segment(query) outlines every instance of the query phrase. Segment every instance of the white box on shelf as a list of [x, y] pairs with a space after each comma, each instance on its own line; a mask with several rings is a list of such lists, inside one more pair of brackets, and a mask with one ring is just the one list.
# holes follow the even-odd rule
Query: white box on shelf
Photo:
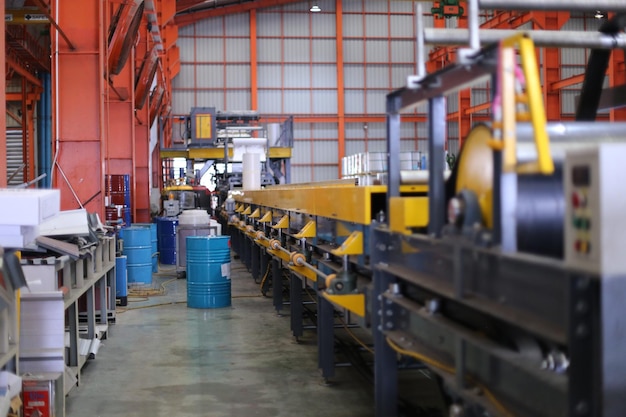
[[22, 387], [22, 378], [19, 376], [7, 371], [0, 371], [0, 389], [6, 390], [9, 398], [12, 398], [20, 394]]
[[0, 217], [2, 224], [15, 225], [35, 226], [41, 223], [42, 221], [55, 215], [60, 211], [60, 191], [57, 189], [0, 189]]
[[50, 263], [46, 264], [40, 264], [36, 265], [26, 264], [21, 264], [28, 286], [28, 287], [22, 290], [23, 294], [37, 293], [42, 292], [57, 291], [59, 290], [58, 285], [56, 267], [55, 263]]

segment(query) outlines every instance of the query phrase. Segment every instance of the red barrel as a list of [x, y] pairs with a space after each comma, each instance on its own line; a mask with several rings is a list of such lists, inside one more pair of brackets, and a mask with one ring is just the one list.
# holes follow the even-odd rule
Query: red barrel
[[105, 175], [105, 195], [109, 197], [109, 206], [130, 206], [130, 176], [126, 173], [121, 175]]
[[107, 222], [111, 224], [113, 223], [117, 223], [121, 218], [126, 226], [130, 226], [131, 222], [131, 209], [128, 207], [105, 207], [105, 217]]

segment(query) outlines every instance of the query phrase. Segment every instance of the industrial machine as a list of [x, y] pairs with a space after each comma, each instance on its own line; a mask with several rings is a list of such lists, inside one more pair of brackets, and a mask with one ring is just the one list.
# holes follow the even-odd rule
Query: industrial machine
[[[626, 406], [626, 361], [622, 358], [626, 343], [626, 316], [621, 305], [626, 294], [626, 264], [619, 252], [624, 247], [626, 198], [620, 190], [618, 170], [626, 155], [626, 125], [613, 123], [546, 123], [533, 42], [522, 34], [477, 52], [460, 65], [454, 65], [420, 79], [415, 86], [394, 91], [387, 96], [388, 144], [388, 185], [356, 186], [354, 180], [286, 186], [234, 193], [235, 211], [221, 218], [229, 228], [235, 250], [266, 292], [271, 284], [273, 304], [278, 312], [285, 306], [283, 272], [287, 272], [292, 334], [297, 338], [303, 335], [304, 294], [314, 293], [319, 366], [325, 381], [334, 376], [335, 356], [334, 335], [339, 324], [356, 325], [371, 332], [377, 417], [399, 416], [400, 379], [409, 358], [426, 368], [447, 401], [441, 416], [621, 416]], [[470, 133], [449, 176], [444, 175], [445, 95], [490, 76], [497, 90], [492, 124], [476, 126]], [[424, 102], [429, 104], [429, 160], [426, 184], [404, 184], [399, 161], [401, 112]], [[516, 48], [522, 60], [517, 68]]]
[[[218, 111], [213, 107], [194, 107], [184, 119], [177, 148], [160, 150], [162, 157], [184, 156], [187, 160], [186, 172], [179, 176], [185, 180], [163, 190], [163, 200], [179, 200], [179, 209], [220, 207], [227, 197], [230, 190], [243, 187], [250, 189], [269, 185], [290, 183], [290, 161], [293, 144], [293, 116], [281, 121], [273, 120], [265, 120], [255, 111]], [[191, 204], [180, 199], [190, 196], [183, 195], [189, 190], [180, 188], [199, 184], [201, 180], [207, 172], [211, 174], [215, 189], [213, 196], [216, 202], [199, 203]], [[163, 183], [173, 182], [174, 172], [172, 168]], [[205, 162], [201, 169], [193, 169], [198, 162]], [[196, 199], [200, 197], [196, 192]]]
[[162, 192], [163, 210], [165, 215], [169, 217], [176, 216], [184, 210], [201, 209], [209, 211], [211, 208], [211, 192], [205, 186], [197, 185], [171, 185], [165, 187]]

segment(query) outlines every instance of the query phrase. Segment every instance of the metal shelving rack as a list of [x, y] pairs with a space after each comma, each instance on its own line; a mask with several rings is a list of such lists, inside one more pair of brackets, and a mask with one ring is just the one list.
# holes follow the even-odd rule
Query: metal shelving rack
[[[30, 259], [21, 261], [26, 265], [54, 266], [52, 274], [49, 268], [41, 271], [41, 279], [57, 280], [58, 291], [22, 294], [23, 308], [28, 308], [29, 304], [47, 301], [57, 302], [56, 309], [63, 308], [64, 325], [62, 331], [65, 339], [65, 334], [69, 331], [69, 346], [64, 342], [62, 346], [29, 346], [20, 350], [20, 361], [40, 362], [51, 361], [56, 363], [56, 368], [62, 361], [64, 369], [64, 385], [66, 394], [75, 386], [81, 384], [81, 371], [90, 355], [81, 355], [81, 341], [106, 338], [108, 334], [108, 323], [115, 318], [115, 296], [116, 291], [115, 268], [115, 237], [99, 237], [99, 243], [84, 258], [74, 259], [66, 256]], [[86, 305], [86, 311], [81, 313], [83, 298]], [[85, 315], [86, 327], [81, 324]], [[107, 300], [107, 286], [110, 294]], [[41, 372], [50, 371], [42, 368]]]

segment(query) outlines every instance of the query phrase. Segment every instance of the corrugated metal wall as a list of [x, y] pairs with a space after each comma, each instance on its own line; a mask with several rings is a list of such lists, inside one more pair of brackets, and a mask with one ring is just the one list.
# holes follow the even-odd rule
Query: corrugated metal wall
[[9, 129], [6, 132], [7, 160], [7, 178], [11, 178], [11, 175], [15, 174], [8, 183], [9, 186], [15, 186], [24, 183], [24, 169], [21, 167], [23, 163], [23, 151], [24, 153], [23, 145], [22, 132], [21, 128], [19, 130]]
[[[345, 155], [368, 151], [386, 151], [385, 97], [388, 92], [405, 85], [407, 76], [416, 73], [414, 2], [394, 1], [343, 0], [343, 74], [337, 74], [337, 32], [334, 0], [323, 0], [316, 3], [323, 9], [322, 13], [309, 13], [310, 2], [301, 2], [257, 11], [257, 88], [258, 110], [263, 116], [296, 115], [291, 179], [295, 182], [327, 180], [338, 177], [338, 76], [343, 75], [345, 100]], [[251, 108], [250, 23], [249, 13], [203, 20], [180, 29], [178, 43], [181, 49], [181, 73], [174, 81], [174, 114], [187, 114], [192, 106], [213, 106], [221, 110], [238, 110]], [[408, 114], [413, 120], [402, 125], [402, 151], [426, 150], [427, 125], [419, 117], [425, 115], [425, 105]], [[561, 49], [560, 53], [562, 79], [583, 73], [588, 51], [578, 49]], [[596, 30], [600, 22], [592, 17], [573, 14], [563, 30]], [[471, 107], [491, 101], [491, 87], [488, 82], [474, 87], [470, 95]], [[579, 94], [580, 83], [563, 89], [562, 112], [566, 115], [573, 114], [575, 96]], [[449, 151], [458, 153], [460, 129], [458, 117], [448, 123]], [[460, 111], [455, 93], [448, 98], [448, 113]], [[473, 112], [470, 122], [486, 119], [490, 109]], [[446, 19], [446, 27], [458, 27], [457, 19]], [[424, 26], [433, 27], [433, 18], [427, 18]], [[533, 27], [531, 21], [520, 29]]]
[[174, 80], [173, 87], [175, 92], [173, 102], [173, 112], [178, 115], [188, 114], [191, 107], [215, 107], [220, 110], [239, 110], [250, 109], [250, 47], [249, 18], [247, 14], [238, 14], [203, 20], [180, 29], [178, 42], [181, 52], [181, 72]]

